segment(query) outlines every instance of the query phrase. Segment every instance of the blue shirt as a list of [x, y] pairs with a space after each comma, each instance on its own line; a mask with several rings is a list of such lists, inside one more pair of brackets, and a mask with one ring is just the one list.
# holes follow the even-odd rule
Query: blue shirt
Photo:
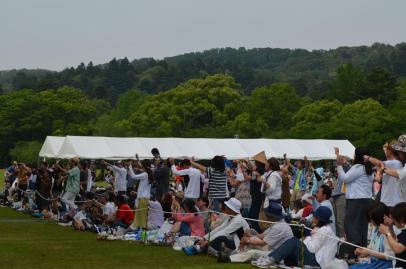
[[299, 187], [301, 191], [306, 191], [307, 187], [306, 172], [307, 172], [306, 168], [304, 168], [301, 170], [300, 170], [294, 166], [293, 167], [293, 171], [292, 180], [290, 186], [293, 190], [294, 189], [297, 176], [297, 174], [301, 172], [299, 180]]

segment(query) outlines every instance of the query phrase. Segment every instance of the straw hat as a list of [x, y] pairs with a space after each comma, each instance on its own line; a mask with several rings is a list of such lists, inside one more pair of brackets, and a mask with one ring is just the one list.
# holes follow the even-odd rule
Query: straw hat
[[267, 159], [264, 151], [262, 151], [253, 156], [253, 158], [254, 160], [259, 162], [265, 164], [267, 163]]

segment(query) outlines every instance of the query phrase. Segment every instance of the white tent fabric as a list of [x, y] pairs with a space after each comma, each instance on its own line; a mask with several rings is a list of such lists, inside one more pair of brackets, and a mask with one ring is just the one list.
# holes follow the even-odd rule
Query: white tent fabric
[[45, 141], [40, 153], [39, 157], [58, 158], [67, 158], [78, 157], [88, 159], [133, 159], [137, 153], [140, 159], [153, 157], [150, 152], [152, 148], [158, 148], [163, 158], [179, 158], [194, 157], [197, 159], [210, 159], [216, 155], [223, 155], [230, 159], [238, 159], [251, 157], [260, 151], [264, 151], [267, 157], [283, 158], [285, 152], [290, 159], [302, 159], [306, 155], [310, 160], [335, 159], [334, 147], [340, 147], [340, 154], [352, 158], [355, 150], [354, 146], [347, 140], [334, 140], [312, 139], [307, 140], [295, 139], [217, 139], [195, 138], [138, 138], [136, 137], [130, 138], [73, 136], [61, 137], [55, 137], [49, 136]]
[[56, 158], [58, 155], [60, 149], [65, 139], [65, 137], [50, 136], [48, 136], [45, 141], [40, 151], [39, 156], [49, 158]]

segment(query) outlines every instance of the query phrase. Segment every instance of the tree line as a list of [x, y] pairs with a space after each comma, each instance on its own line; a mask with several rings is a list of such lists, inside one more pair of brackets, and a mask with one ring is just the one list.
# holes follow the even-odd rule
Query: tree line
[[121, 59], [114, 59], [105, 64], [95, 65], [91, 62], [87, 64], [82, 63], [75, 67], [67, 68], [60, 72], [54, 72], [43, 70], [13, 70], [0, 72], [0, 87], [5, 92], [26, 88], [35, 90], [54, 89], [65, 86], [69, 86], [83, 90], [89, 97], [105, 99], [112, 103], [117, 101], [118, 96], [130, 89], [138, 89], [149, 94], [153, 94], [171, 89], [182, 83], [192, 79], [204, 78], [208, 75], [225, 74], [233, 76], [246, 95], [258, 87], [268, 86], [278, 82], [286, 82], [293, 86], [300, 96], [309, 96], [314, 99], [321, 99], [329, 87], [329, 83], [337, 74], [337, 67], [350, 62], [363, 72], [368, 73], [379, 67], [390, 71], [397, 77], [406, 78], [406, 43], [401, 43], [394, 46], [377, 43], [370, 46], [345, 47], [329, 50], [317, 50], [261, 48], [249, 49], [241, 48], [235, 49], [231, 48], [215, 49], [156, 60], [152, 58], [136, 59], [130, 62], [127, 58]]
[[382, 141], [392, 139], [405, 131], [406, 101], [406, 42], [395, 46], [376, 44], [370, 47], [346, 47], [328, 51], [316, 51], [273, 49], [222, 49], [182, 55], [162, 60], [142, 59], [130, 62], [126, 59], [111, 61], [103, 66], [83, 65], [58, 72], [39, 70], [9, 71], [0, 73], [2, 88], [0, 112], [0, 162], [4, 163], [14, 159], [35, 163], [38, 151], [47, 135], [145, 136], [149, 137], [172, 136], [176, 137], [305, 138], [348, 139], [357, 146], [368, 146], [374, 154], [380, 154]]

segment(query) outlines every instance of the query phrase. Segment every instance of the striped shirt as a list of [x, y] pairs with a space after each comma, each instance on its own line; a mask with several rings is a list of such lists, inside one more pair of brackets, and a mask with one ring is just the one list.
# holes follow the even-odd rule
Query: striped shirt
[[221, 172], [214, 169], [210, 167], [207, 167], [206, 172], [208, 176], [209, 180], [209, 198], [212, 199], [223, 199], [228, 197], [227, 184], [227, 176], [226, 172]]

